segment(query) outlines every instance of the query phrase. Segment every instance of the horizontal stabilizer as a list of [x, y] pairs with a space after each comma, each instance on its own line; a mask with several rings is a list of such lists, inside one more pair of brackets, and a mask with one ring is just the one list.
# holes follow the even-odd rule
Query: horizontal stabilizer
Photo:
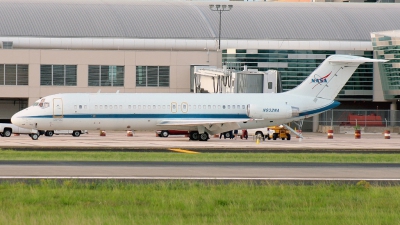
[[328, 59], [329, 62], [338, 63], [354, 63], [361, 64], [367, 62], [386, 62], [389, 60], [376, 59], [364, 58], [366, 57], [350, 56], [342, 55], [339, 57], [333, 57]]

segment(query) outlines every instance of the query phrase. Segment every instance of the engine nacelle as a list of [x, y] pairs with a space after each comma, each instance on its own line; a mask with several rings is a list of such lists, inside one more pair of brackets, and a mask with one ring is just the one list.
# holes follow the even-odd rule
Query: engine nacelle
[[248, 106], [247, 104], [247, 116], [253, 119], [285, 119], [293, 117], [297, 117], [299, 114], [299, 108], [283, 104], [276, 105], [276, 104], [269, 106], [265, 106], [253, 104], [249, 104]]

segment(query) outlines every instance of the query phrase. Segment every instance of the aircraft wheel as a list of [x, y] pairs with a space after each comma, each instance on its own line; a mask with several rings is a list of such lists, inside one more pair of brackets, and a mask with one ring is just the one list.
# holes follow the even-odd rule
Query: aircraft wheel
[[224, 133], [224, 137], [227, 139], [231, 138], [230, 137], [230, 133], [229, 132], [225, 132], [227, 133]]
[[205, 133], [199, 134], [199, 141], [207, 141], [209, 138], [208, 133], [204, 132]]
[[81, 131], [76, 130], [72, 132], [72, 136], [77, 137], [79, 137], [81, 133], [79, 132]]
[[52, 130], [48, 131], [45, 132], [45, 136], [53, 137], [52, 136], [54, 135], [54, 131], [50, 131]]
[[193, 131], [189, 133], [189, 139], [192, 140], [199, 140], [199, 133], [197, 131]]
[[289, 134], [287, 134], [287, 140], [290, 140], [291, 139], [291, 135]]
[[9, 129], [5, 129], [7, 130], [4, 130], [3, 135], [5, 137], [10, 137], [12, 133], [13, 132]]
[[169, 136], [169, 132], [167, 131], [161, 131], [160, 136], [163, 137], [168, 137]]
[[39, 134], [35, 133], [33, 134], [28, 135], [33, 139], [31, 140], [38, 140], [39, 136]]

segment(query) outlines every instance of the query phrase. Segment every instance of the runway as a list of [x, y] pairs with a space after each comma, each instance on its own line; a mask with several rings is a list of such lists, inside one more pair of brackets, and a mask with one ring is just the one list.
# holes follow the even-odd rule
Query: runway
[[3, 179], [36, 179], [40, 178], [65, 179], [110, 179], [143, 180], [171, 179], [180, 180], [295, 180], [302, 180], [337, 181], [341, 180], [354, 181], [364, 180], [377, 181], [400, 181], [400, 164], [379, 164], [373, 163], [369, 164], [335, 163], [237, 163], [171, 162], [90, 162], [40, 161], [0, 161], [0, 177]]
[[[362, 180], [395, 182], [400, 184], [400, 164], [302, 163], [215, 163], [173, 162], [81, 162], [59, 161], [55, 162], [47, 161], [0, 161], [0, 180], [35, 179], [86, 179], [97, 180], [106, 179], [133, 180], [139, 181], [150, 180], [217, 180], [292, 181], [357, 181]], [[7, 138], [0, 138], [0, 149], [14, 149], [22, 151], [119, 151], [170, 152], [171, 148], [203, 152], [236, 152], [240, 153], [249, 152], [327, 152], [346, 153], [350, 152], [367, 153], [384, 153], [396, 154], [400, 153], [400, 136], [393, 133], [391, 139], [384, 139], [383, 134], [363, 134], [361, 139], [355, 139], [353, 134], [335, 134], [334, 139], [327, 139], [326, 134], [318, 133], [306, 133], [304, 139], [262, 141], [258, 143], [251, 137], [247, 140], [236, 140], [213, 138], [206, 142], [190, 141], [185, 136], [179, 136], [164, 138], [156, 137], [154, 132], [145, 132], [135, 133], [133, 137], [127, 137], [125, 132], [109, 132], [106, 137], [102, 137], [96, 132], [78, 137], [67, 136], [41, 137], [36, 141], [30, 139], [27, 135], [15, 136]]]
[[53, 151], [57, 150], [94, 151], [165, 151], [171, 148], [178, 148], [198, 151], [203, 152], [247, 152], [251, 151], [256, 152], [290, 152], [317, 152], [315, 151], [324, 152], [328, 151], [333, 152], [400, 152], [400, 134], [392, 134], [390, 139], [384, 139], [384, 134], [362, 134], [361, 139], [355, 139], [353, 134], [334, 134], [334, 139], [327, 139], [327, 135], [322, 133], [303, 133], [305, 139], [301, 139], [293, 137], [291, 141], [283, 140], [268, 140], [257, 143], [253, 136], [246, 140], [239, 139], [221, 139], [213, 137], [209, 140], [204, 142], [194, 141], [189, 141], [189, 138], [182, 136], [173, 136], [166, 138], [156, 137], [155, 132], [136, 132], [133, 137], [128, 137], [125, 132], [107, 132], [106, 136], [99, 136], [99, 131], [89, 131], [89, 134], [85, 134], [78, 137], [73, 137], [70, 135], [56, 135], [52, 137], [41, 136], [39, 140], [33, 141], [28, 135], [24, 135], [7, 137], [0, 137], [0, 149], [9, 149], [33, 151], [34, 150], [48, 150]]

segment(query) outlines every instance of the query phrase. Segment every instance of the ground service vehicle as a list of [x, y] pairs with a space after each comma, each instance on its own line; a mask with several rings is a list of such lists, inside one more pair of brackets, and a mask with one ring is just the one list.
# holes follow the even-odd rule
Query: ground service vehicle
[[156, 132], [159, 137], [168, 137], [170, 135], [188, 135], [189, 133], [188, 131], [182, 130], [157, 130]]
[[85, 134], [88, 133], [87, 130], [48, 130], [44, 132], [44, 135], [47, 136], [51, 137], [52, 136], [55, 134], [56, 135], [63, 135], [61, 134], [71, 135], [75, 137], [79, 137], [81, 134]]
[[20, 134], [30, 134], [32, 133], [32, 129], [30, 129], [22, 128], [10, 123], [0, 123], [0, 136], [5, 137], [9, 137], [13, 134], [11, 133]]
[[291, 138], [290, 131], [284, 127], [282, 126], [272, 126], [268, 127], [270, 130], [268, 138], [269, 141], [272, 137], [273, 140], [279, 139], [277, 138], [284, 140], [290, 140]]

